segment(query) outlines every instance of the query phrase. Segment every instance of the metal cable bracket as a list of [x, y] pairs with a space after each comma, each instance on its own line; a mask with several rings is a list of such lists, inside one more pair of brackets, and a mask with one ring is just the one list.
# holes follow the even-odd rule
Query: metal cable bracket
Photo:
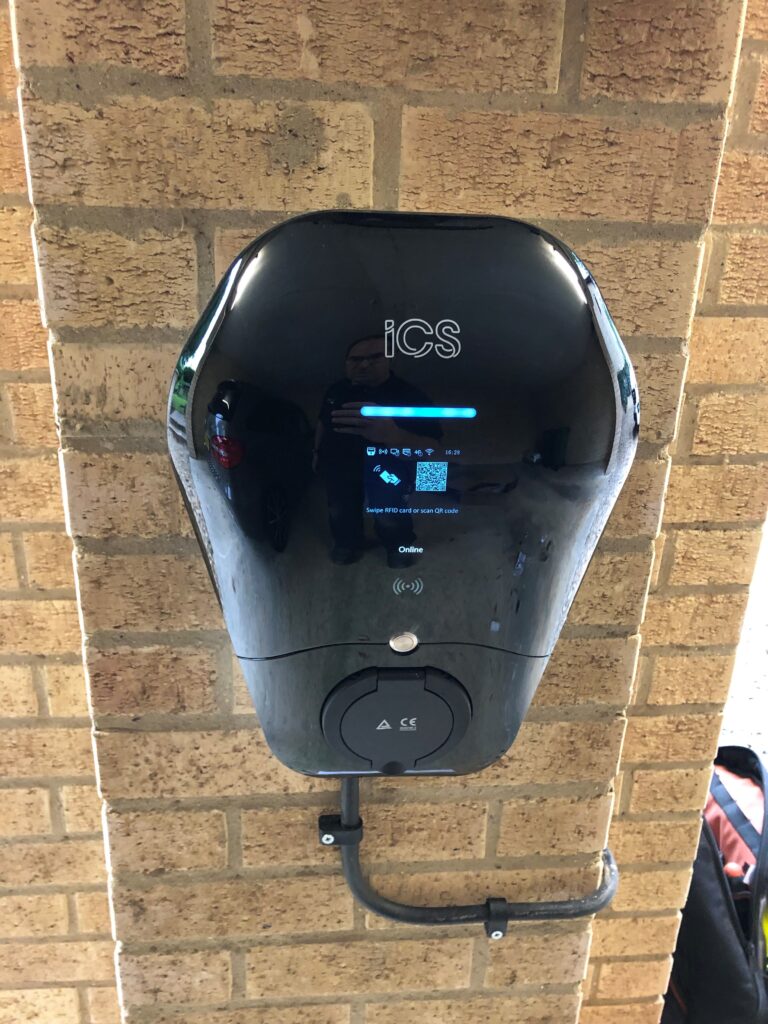
[[509, 921], [526, 921], [568, 919], [593, 915], [608, 906], [617, 892], [619, 873], [615, 860], [609, 848], [603, 851], [603, 871], [600, 886], [588, 896], [569, 900], [512, 903], [503, 898], [491, 897], [481, 904], [434, 907], [409, 905], [392, 900], [375, 891], [363, 874], [359, 857], [359, 848], [363, 835], [363, 826], [359, 811], [359, 779], [355, 776], [343, 778], [341, 784], [341, 806], [339, 815], [322, 815], [319, 819], [320, 842], [327, 846], [339, 846], [345, 879], [355, 898], [370, 911], [401, 923], [425, 925], [440, 925], [482, 923], [490, 940], [499, 940], [506, 936]]

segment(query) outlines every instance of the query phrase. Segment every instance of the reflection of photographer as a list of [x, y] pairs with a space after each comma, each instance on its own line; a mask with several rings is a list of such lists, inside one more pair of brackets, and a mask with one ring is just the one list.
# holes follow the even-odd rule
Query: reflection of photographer
[[[347, 351], [345, 362], [345, 377], [330, 386], [324, 397], [315, 434], [315, 467], [324, 480], [327, 490], [330, 529], [333, 541], [331, 559], [338, 564], [349, 564], [359, 559], [364, 549], [364, 523], [363, 518], [365, 449], [368, 444], [386, 447], [427, 446], [442, 435], [439, 426], [421, 427], [418, 433], [409, 429], [412, 421], [374, 417], [362, 417], [360, 410], [363, 405], [424, 405], [430, 403], [424, 393], [391, 372], [391, 361], [385, 357], [384, 337], [368, 337], [354, 342]], [[415, 538], [410, 515], [383, 515], [374, 516], [374, 530], [387, 551], [387, 562], [390, 567], [402, 567], [412, 563], [412, 556], [399, 553], [398, 547], [411, 545]]]

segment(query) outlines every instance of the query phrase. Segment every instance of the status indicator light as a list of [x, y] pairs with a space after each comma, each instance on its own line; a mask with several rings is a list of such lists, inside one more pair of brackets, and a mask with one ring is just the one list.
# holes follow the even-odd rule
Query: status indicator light
[[365, 417], [410, 418], [441, 419], [474, 419], [477, 415], [477, 410], [472, 407], [456, 407], [378, 406], [363, 406], [360, 410], [361, 415]]

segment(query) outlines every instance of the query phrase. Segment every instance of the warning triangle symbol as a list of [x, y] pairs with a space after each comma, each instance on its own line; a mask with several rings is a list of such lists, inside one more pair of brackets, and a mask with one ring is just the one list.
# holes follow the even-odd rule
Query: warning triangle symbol
[[392, 728], [386, 719], [383, 719], [377, 727], [376, 731], [385, 730], [389, 730]]

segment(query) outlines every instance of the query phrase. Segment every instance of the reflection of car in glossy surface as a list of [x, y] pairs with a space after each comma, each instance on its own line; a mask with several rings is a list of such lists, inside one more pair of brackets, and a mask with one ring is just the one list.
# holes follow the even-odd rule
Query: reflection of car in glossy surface
[[211, 473], [230, 503], [243, 530], [251, 537], [265, 540], [277, 551], [283, 551], [288, 543], [292, 508], [306, 487], [311, 475], [312, 433], [304, 413], [297, 405], [276, 399], [260, 389], [239, 381], [222, 381], [208, 407], [205, 437]]

